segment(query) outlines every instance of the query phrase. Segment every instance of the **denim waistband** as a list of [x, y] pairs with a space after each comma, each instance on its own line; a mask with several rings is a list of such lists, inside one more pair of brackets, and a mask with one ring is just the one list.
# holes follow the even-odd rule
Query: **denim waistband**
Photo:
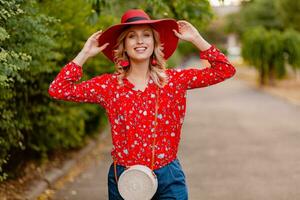
[[[162, 167], [158, 169], [152, 170], [155, 172], [160, 170], [163, 169], [169, 165], [170, 165], [174, 163], [179, 164], [180, 166], [178, 158], [176, 157], [174, 160]], [[122, 170], [123, 171], [126, 167], [122, 165], [116, 164], [116, 168]], [[111, 167], [113, 167], [114, 163], [112, 161]]]

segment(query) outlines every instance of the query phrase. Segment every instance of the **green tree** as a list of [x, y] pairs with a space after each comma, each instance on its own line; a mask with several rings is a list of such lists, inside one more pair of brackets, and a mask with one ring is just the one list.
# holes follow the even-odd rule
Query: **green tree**
[[299, 24], [300, 18], [300, 1], [288, 0], [277, 0], [276, 2], [275, 0], [275, 5], [278, 15], [279, 18], [282, 22], [285, 28], [290, 28], [300, 31], [300, 22]]
[[[117, 13], [120, 15], [124, 13], [125, 10], [132, 8], [140, 8], [145, 10], [149, 14], [152, 19], [163, 18], [172, 18], [189, 20], [192, 23], [199, 28], [203, 28], [207, 26], [213, 16], [212, 10], [208, 0], [189, 0], [191, 1], [181, 0], [172, 1], [164, 0], [145, 0], [124, 1], [114, 0], [85, 0], [89, 2], [92, 8], [90, 18], [90, 22], [94, 23], [98, 20], [98, 16], [105, 14], [107, 14], [107, 10], [114, 14]], [[118, 20], [122, 16], [116, 16]]]
[[[7, 174], [3, 172], [3, 164], [7, 163], [8, 157], [8, 151], [13, 147], [23, 147], [23, 144], [19, 142], [22, 136], [18, 129], [19, 125], [14, 119], [17, 117], [16, 106], [12, 101], [16, 95], [13, 85], [16, 81], [25, 82], [20, 75], [21, 71], [25, 71], [28, 67], [31, 57], [23, 52], [17, 52], [13, 50], [3, 46], [4, 42], [10, 38], [9, 31], [6, 25], [14, 17], [23, 13], [23, 10], [20, 9], [19, 5], [15, 5], [14, 1], [9, 2], [1, 0], [0, 5], [1, 14], [0, 15], [1, 19], [0, 38], [1, 45], [0, 50], [1, 50], [0, 55], [0, 91], [1, 89], [0, 98], [0, 109], [1, 113], [0, 118], [0, 172], [0, 182], [7, 177]], [[6, 134], [8, 132], [11, 134]]]
[[[39, 7], [35, 0], [30, 0], [6, 1], [0, 0], [1, 12], [1, 19], [0, 40], [1, 44], [0, 63], [0, 85], [1, 89], [0, 98], [0, 108], [1, 112], [0, 125], [0, 175], [2, 180], [8, 176], [8, 172], [12, 177], [14, 172], [20, 172], [19, 168], [25, 160], [33, 157], [42, 158], [47, 158], [47, 154], [52, 151], [57, 149], [78, 147], [83, 144], [87, 129], [86, 124], [87, 121], [92, 121], [95, 129], [100, 125], [95, 120], [96, 107], [92, 110], [85, 104], [81, 110], [70, 103], [62, 102], [56, 102], [49, 98], [48, 91], [49, 85], [63, 65], [61, 63], [71, 58], [65, 56], [64, 52], [59, 50], [61, 44], [68, 49], [72, 50], [72, 46], [76, 44], [79, 46], [83, 39], [82, 35], [76, 35], [76, 30], [72, 29], [75, 43], [69, 42], [68, 38], [64, 38], [62, 29], [58, 29], [59, 20], [41, 13]], [[65, 39], [65, 43], [61, 42]]]
[[275, 79], [284, 77], [286, 70], [286, 63], [291, 64], [294, 70], [299, 68], [298, 60], [300, 59], [298, 51], [300, 33], [289, 28], [298, 28], [298, 24], [295, 20], [299, 18], [299, 12], [292, 12], [299, 9], [299, 3], [291, 0], [278, 0], [274, 1], [264, 0], [254, 0], [249, 2], [245, 2], [242, 6], [240, 12], [229, 16], [228, 21], [228, 31], [235, 32], [242, 38], [242, 53], [243, 57], [258, 69], [260, 76], [260, 85], [268, 84], [275, 85]]
[[[45, 84], [40, 79], [42, 75], [50, 70], [47, 66], [51, 62], [49, 61], [53, 56], [53, 52], [49, 49], [54, 46], [54, 42], [51, 38], [52, 31], [45, 26], [54, 22], [52, 18], [41, 15], [36, 15], [36, 11], [32, 6], [34, 2], [30, 1], [25, 2], [23, 1], [6, 1], [0, 0], [1, 13], [0, 17], [1, 21], [0, 38], [1, 45], [0, 62], [0, 85], [1, 89], [0, 98], [0, 107], [1, 111], [0, 126], [0, 176], [2, 180], [8, 176], [3, 171], [3, 164], [7, 164], [8, 159], [13, 156], [15, 152], [19, 151], [25, 148], [25, 140], [30, 136], [24, 133], [34, 130], [33, 126], [32, 117], [39, 119], [38, 115], [44, 110], [47, 105], [42, 105], [42, 101], [46, 99], [46, 93], [36, 89]], [[32, 108], [40, 112], [33, 116]], [[43, 51], [43, 56], [40, 55]]]
[[281, 21], [278, 17], [278, 12], [275, 5], [275, 1], [265, 0], [254, 0], [250, 1], [246, 1], [241, 4], [241, 7], [239, 12], [231, 14], [227, 16], [227, 28], [229, 32], [235, 32], [240, 36], [250, 28], [254, 28], [258, 26], [261, 26], [267, 29], [274, 29], [281, 30], [283, 29], [283, 25]]
[[287, 61], [292, 67], [295, 73], [296, 73], [297, 69], [298, 71], [300, 67], [300, 36], [299, 32], [298, 32], [293, 29], [289, 29], [284, 32], [283, 37], [284, 46], [284, 50], [286, 53], [286, 57]]
[[[282, 51], [283, 51], [281, 38], [279, 32], [268, 32], [264, 27], [257, 27], [259, 28], [254, 28], [245, 33], [243, 40], [243, 45], [242, 52], [243, 58], [250, 62], [252, 64], [258, 69], [260, 76], [260, 84], [263, 85], [267, 83], [270, 77], [271, 79], [271, 83], [274, 84], [274, 76], [275, 70], [280, 68], [282, 71], [283, 67], [283, 56]], [[269, 40], [271, 36], [275, 37], [271, 41]], [[275, 65], [279, 67], [276, 68]]]
[[284, 77], [286, 71], [285, 64], [287, 63], [291, 65], [296, 69], [299, 65], [300, 55], [300, 35], [294, 31], [290, 30], [285, 32], [281, 32], [277, 30], [271, 30], [269, 31], [262, 27], [256, 27], [248, 30], [244, 35], [243, 39], [243, 43], [242, 54], [245, 60], [254, 65], [259, 71], [259, 75], [260, 85], [270, 84], [271, 85], [275, 85], [275, 79]]

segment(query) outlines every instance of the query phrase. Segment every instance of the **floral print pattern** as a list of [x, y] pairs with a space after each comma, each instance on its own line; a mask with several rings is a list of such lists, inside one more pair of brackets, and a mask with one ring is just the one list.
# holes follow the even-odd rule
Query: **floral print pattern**
[[168, 164], [176, 158], [181, 135], [181, 130], [184, 120], [186, 109], [186, 100], [187, 90], [198, 88], [205, 87], [219, 83], [233, 76], [237, 72], [224, 55], [213, 45], [208, 49], [200, 52], [200, 58], [208, 60], [211, 66], [201, 69], [192, 68], [184, 69], [166, 69], [166, 72], [169, 77], [169, 83], [160, 89], [159, 104], [157, 119], [158, 123], [154, 134], [155, 107], [156, 93], [157, 86], [151, 78], [150, 78], [144, 91], [138, 90], [125, 76], [123, 85], [118, 84], [117, 77], [117, 72], [113, 73], [106, 73], [93, 78], [89, 80], [75, 83], [81, 79], [83, 73], [82, 67], [71, 61], [65, 65], [50, 85], [48, 91], [50, 96], [54, 98], [67, 101], [93, 103], [98, 104], [105, 109], [110, 123], [113, 147], [111, 151], [111, 156], [116, 160], [118, 165], [128, 166], [139, 164], [145, 165], [151, 168], [152, 148], [153, 137], [156, 137], [154, 169], [158, 169]]

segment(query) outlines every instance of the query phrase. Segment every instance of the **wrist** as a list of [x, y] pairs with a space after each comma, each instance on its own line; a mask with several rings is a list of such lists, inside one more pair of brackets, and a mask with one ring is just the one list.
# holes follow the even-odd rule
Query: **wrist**
[[90, 57], [88, 53], [84, 51], [80, 51], [77, 56], [73, 59], [73, 63], [74, 61], [77, 65], [82, 66], [83, 66], [83, 65], [88, 59]]
[[83, 50], [81, 50], [78, 55], [81, 57], [86, 60], [90, 58], [91, 57], [87, 51]]
[[210, 48], [211, 45], [203, 38], [199, 35], [200, 36], [195, 37], [192, 41], [192, 42], [200, 51], [204, 51]]
[[193, 38], [191, 42], [194, 44], [195, 44], [201, 40], [203, 40], [202, 36], [199, 34]]

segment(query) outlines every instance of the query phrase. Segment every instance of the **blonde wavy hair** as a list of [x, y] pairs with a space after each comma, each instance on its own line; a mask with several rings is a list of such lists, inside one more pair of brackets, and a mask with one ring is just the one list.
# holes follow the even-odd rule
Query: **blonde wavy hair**
[[[163, 44], [160, 41], [160, 37], [158, 32], [150, 25], [153, 34], [154, 40], [154, 50], [152, 55], [150, 55], [157, 59], [157, 65], [152, 65], [150, 61], [149, 63], [150, 77], [153, 79], [154, 83], [160, 87], [164, 87], [168, 82], [168, 77], [165, 71], [166, 69], [166, 61], [164, 58], [163, 48]], [[125, 39], [129, 31], [128, 28], [131, 26], [128, 26], [119, 36], [117, 39], [117, 42], [114, 48], [116, 50], [113, 50], [114, 54], [115, 69], [119, 74], [117, 79], [118, 79], [119, 84], [123, 85], [123, 83], [122, 79], [127, 76], [131, 66], [126, 67], [122, 67], [119, 63], [121, 62], [119, 61], [125, 60], [129, 61], [129, 58], [127, 54], [124, 50], [125, 50]]]

